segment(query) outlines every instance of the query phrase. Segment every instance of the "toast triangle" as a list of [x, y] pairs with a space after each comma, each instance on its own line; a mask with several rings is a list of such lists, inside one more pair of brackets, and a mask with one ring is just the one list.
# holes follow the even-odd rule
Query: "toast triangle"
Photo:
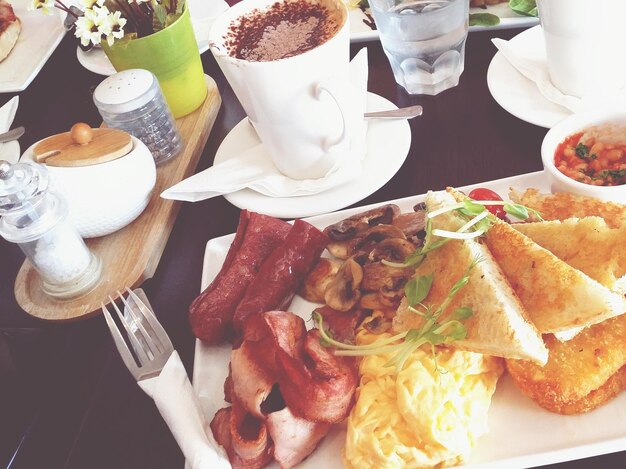
[[622, 295], [626, 294], [626, 223], [618, 228], [610, 228], [602, 217], [586, 217], [581, 219], [572, 218], [561, 221], [557, 220], [531, 223], [517, 223], [510, 226], [522, 233], [569, 265], [583, 272], [590, 277], [613, 291]]
[[[546, 364], [548, 354], [542, 339], [537, 330], [527, 317], [523, 306], [511, 288], [486, 247], [476, 240], [453, 240], [428, 254], [416, 271], [417, 276], [435, 274], [430, 292], [423, 302], [424, 304], [437, 305], [441, 304], [453, 286], [463, 275], [467, 267], [478, 258], [482, 259], [471, 272], [468, 284], [459, 291], [447, 309], [444, 315], [460, 307], [468, 306], [472, 308], [474, 314], [463, 322], [467, 331], [467, 338], [453, 342], [454, 346], [460, 349], [497, 356], [530, 360], [540, 364]], [[419, 327], [423, 319], [408, 309], [406, 299], [404, 299], [394, 319], [394, 329], [401, 331]], [[451, 195], [442, 192], [429, 192], [426, 199], [427, 209], [432, 210], [455, 202]], [[459, 223], [452, 219], [453, 215], [445, 214], [433, 219], [433, 226], [445, 229], [458, 229], [463, 222]]]
[[[598, 323], [626, 312], [626, 299], [621, 295], [615, 293], [580, 271], [570, 266], [546, 249], [542, 247], [504, 221], [496, 219], [484, 237], [485, 243], [524, 306], [530, 318], [541, 333], [557, 333]], [[456, 200], [464, 200], [465, 196], [448, 187], [448, 192], [453, 194]]]
[[588, 197], [567, 193], [544, 194], [535, 189], [531, 188], [522, 193], [514, 189], [509, 190], [511, 200], [538, 211], [544, 220], [564, 220], [570, 218], [581, 218], [589, 216], [598, 216], [604, 219], [609, 227], [616, 228], [626, 223], [626, 205], [603, 201]]

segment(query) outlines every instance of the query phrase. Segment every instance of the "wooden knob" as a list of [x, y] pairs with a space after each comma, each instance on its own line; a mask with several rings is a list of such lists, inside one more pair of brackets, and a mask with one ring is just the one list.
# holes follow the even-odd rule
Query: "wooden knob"
[[70, 134], [72, 140], [76, 143], [80, 145], [85, 145], [91, 142], [93, 138], [93, 129], [89, 125], [85, 123], [80, 122], [75, 124], [71, 127]]

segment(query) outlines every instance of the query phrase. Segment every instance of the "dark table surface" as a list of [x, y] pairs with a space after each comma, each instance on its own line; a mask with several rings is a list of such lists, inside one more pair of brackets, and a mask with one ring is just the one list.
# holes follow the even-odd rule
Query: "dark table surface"
[[[183, 468], [183, 456], [152, 401], [139, 388], [119, 358], [102, 316], [70, 324], [47, 323], [30, 317], [16, 303], [13, 291], [16, 274], [24, 259], [19, 247], [0, 239], [0, 464], [13, 469], [34, 468], [101, 469]], [[425, 115], [411, 122], [412, 142], [409, 154], [400, 171], [382, 188], [355, 205], [361, 205], [423, 193], [449, 185], [458, 186], [541, 170], [540, 145], [546, 130], [521, 121], [500, 108], [487, 90], [486, 69], [496, 50], [489, 40], [495, 36], [510, 38], [520, 31], [471, 32], [467, 42], [466, 65], [459, 86], [434, 97], [408, 95], [396, 83], [378, 41], [353, 45], [352, 54], [365, 45], [369, 51], [369, 91], [382, 95], [399, 106], [423, 104]], [[187, 308], [200, 290], [203, 254], [207, 240], [235, 231], [239, 210], [221, 197], [182, 206], [156, 274], [142, 285], [190, 374], [193, 366], [194, 339], [187, 323]], [[20, 106], [13, 126], [24, 125], [28, 131], [20, 140], [23, 149], [46, 136], [65, 131], [78, 120], [97, 126], [101, 121], [90, 96], [102, 77], [83, 69], [76, 59], [74, 37], [66, 37], [33, 82], [20, 94]], [[222, 139], [245, 115], [210, 54], [203, 54], [204, 71], [216, 80], [223, 103], [197, 170], [210, 166]], [[561, 468], [626, 467], [626, 452], [551, 466]], [[0, 94], [0, 106], [14, 95]]]

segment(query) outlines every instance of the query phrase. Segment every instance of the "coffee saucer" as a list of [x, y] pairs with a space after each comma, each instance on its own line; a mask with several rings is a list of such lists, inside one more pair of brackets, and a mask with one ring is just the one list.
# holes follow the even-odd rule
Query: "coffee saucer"
[[[242, 190], [223, 196], [231, 203], [240, 208], [258, 212], [280, 218], [295, 218], [306, 217], [334, 211], [356, 203], [378, 190], [396, 174], [407, 157], [411, 141], [411, 131], [407, 120], [373, 120], [368, 123], [366, 154], [362, 163], [362, 174], [358, 178], [318, 194], [294, 197], [269, 197], [249, 189]], [[223, 162], [261, 143], [258, 137], [246, 117], [230, 131], [221, 144], [215, 155], [215, 164]], [[398, 109], [395, 105], [379, 95], [367, 93], [367, 111]]]
[[[489, 91], [497, 103], [508, 112], [522, 120], [541, 127], [550, 128], [558, 122], [572, 114], [569, 110], [546, 99], [540, 92], [535, 83], [525, 77], [509, 63], [501, 52], [497, 52], [490, 63], [487, 74], [487, 80]], [[538, 25], [524, 31], [512, 38], [510, 42], [515, 44], [517, 50], [524, 50], [526, 59], [542, 62], [547, 62], [546, 53], [541, 26]]]

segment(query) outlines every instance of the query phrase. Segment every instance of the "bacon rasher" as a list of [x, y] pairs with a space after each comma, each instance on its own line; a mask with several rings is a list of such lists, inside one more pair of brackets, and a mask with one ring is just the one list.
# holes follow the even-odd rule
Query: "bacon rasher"
[[[315, 330], [307, 332], [304, 321], [293, 313], [278, 311], [271, 311], [250, 316], [244, 323], [241, 344], [231, 354], [231, 372], [227, 387], [233, 403], [233, 409], [240, 405], [248, 414], [245, 420], [230, 418], [230, 428], [227, 433], [224, 427], [226, 419], [223, 408], [216, 415], [211, 424], [216, 440], [225, 446], [234, 467], [254, 467], [240, 464], [254, 463], [259, 454], [264, 454], [264, 431], [270, 435], [273, 458], [284, 468], [292, 467], [311, 453], [333, 424], [346, 419], [352, 405], [357, 382], [356, 368], [352, 359], [338, 357], [320, 344], [319, 333]], [[236, 441], [242, 441], [241, 434], [249, 436], [242, 440], [256, 442], [256, 451], [250, 451], [244, 446], [246, 456], [237, 450]], [[262, 422], [258, 428], [255, 422]], [[251, 424], [250, 430], [244, 427]]]

